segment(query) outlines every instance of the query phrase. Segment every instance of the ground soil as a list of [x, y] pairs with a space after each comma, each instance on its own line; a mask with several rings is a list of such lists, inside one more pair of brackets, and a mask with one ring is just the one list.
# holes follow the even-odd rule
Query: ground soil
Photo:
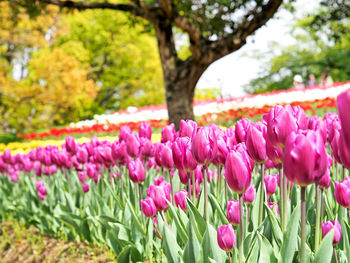
[[76, 263], [97, 262], [113, 262], [113, 258], [108, 248], [99, 247], [95, 247], [87, 243], [81, 242], [75, 242], [53, 238], [46, 235], [41, 234], [39, 230], [32, 226], [28, 228], [17, 223], [4, 222], [0, 224], [0, 263], [22, 263], [61, 262], [65, 263], [72, 262]]

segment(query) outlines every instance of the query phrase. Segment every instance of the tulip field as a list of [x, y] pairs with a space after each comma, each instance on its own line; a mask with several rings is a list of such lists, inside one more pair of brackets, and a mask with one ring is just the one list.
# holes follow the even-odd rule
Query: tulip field
[[12, 219], [34, 226], [42, 232], [56, 238], [107, 245], [114, 252], [116, 262], [218, 262], [318, 262], [335, 262], [350, 263], [350, 117], [350, 88], [336, 98], [337, 113], [327, 113], [321, 117], [314, 115], [309, 118], [299, 105], [274, 106], [257, 121], [241, 118], [233, 126], [223, 129], [214, 124], [206, 125], [189, 120], [181, 121], [180, 128], [177, 132], [173, 124], [162, 127], [160, 142], [153, 142], [151, 123], [144, 121], [139, 122], [138, 131], [127, 125], [120, 125], [118, 138], [103, 140], [93, 137], [81, 143], [69, 135], [61, 146], [55, 145], [39, 146], [24, 154], [14, 154], [7, 148], [0, 157], [0, 221]]

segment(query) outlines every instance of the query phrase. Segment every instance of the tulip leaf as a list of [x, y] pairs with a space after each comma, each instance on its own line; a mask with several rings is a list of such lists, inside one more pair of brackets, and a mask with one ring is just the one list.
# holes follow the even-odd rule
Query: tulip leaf
[[214, 196], [212, 195], [214, 194], [209, 194], [209, 199], [211, 203], [212, 207], [214, 207], [216, 211], [217, 211], [222, 223], [227, 225], [228, 223], [229, 225], [229, 222], [218, 202]]
[[142, 261], [142, 257], [136, 246], [132, 245], [127, 245], [129, 246], [125, 246], [118, 256], [117, 259], [118, 262], [125, 263]]
[[275, 216], [271, 209], [265, 204], [264, 204], [266, 208], [267, 214], [268, 212], [268, 217], [271, 224], [273, 234], [274, 238], [276, 241], [279, 247], [281, 247], [282, 243], [282, 232]]
[[168, 201], [167, 202], [169, 207], [168, 212], [169, 210], [171, 214], [173, 219], [173, 222], [175, 222], [176, 228], [177, 231], [183, 243], [186, 243], [188, 240], [188, 235], [187, 235], [185, 227], [181, 219], [177, 214], [173, 205]]
[[201, 235], [203, 237], [204, 234], [206, 230], [207, 225], [205, 221], [202, 216], [197, 209], [189, 199], [187, 199], [187, 205], [190, 210], [192, 213], [194, 217]]
[[332, 244], [333, 242], [334, 230], [332, 229], [324, 238], [321, 243], [315, 255], [315, 257], [313, 261], [315, 263], [321, 262], [323, 263], [327, 263], [331, 262], [333, 253], [333, 248]]
[[271, 244], [267, 238], [258, 231], [258, 233], [261, 238], [261, 246], [260, 253], [259, 262], [263, 263], [268, 262], [273, 263], [277, 262], [277, 258], [275, 257], [273, 248]]
[[252, 223], [253, 227], [253, 231], [254, 230], [258, 228], [259, 212], [259, 207], [260, 201], [259, 203], [260, 198], [260, 194], [261, 188], [259, 185], [256, 195], [256, 197], [251, 205], [251, 214], [250, 219]]
[[213, 259], [218, 262], [223, 262], [225, 257], [225, 252], [222, 250], [220, 248], [217, 241], [217, 232], [212, 225], [208, 223], [207, 228], [202, 241], [202, 251], [201, 251], [203, 258], [203, 262], [206, 263], [210, 263], [209, 258]]
[[139, 217], [137, 216], [135, 211], [130, 202], [126, 197], [125, 200], [126, 198], [126, 203], [133, 218], [136, 223], [137, 228], [141, 231], [140, 232], [144, 234], [145, 235], [146, 235], [146, 231], [143, 226], [141, 222], [140, 221]]
[[346, 221], [345, 217], [343, 218], [341, 226], [343, 231], [342, 232], [343, 237], [342, 237], [344, 244], [344, 249], [348, 259], [350, 259], [350, 227], [348, 223]]
[[300, 205], [298, 204], [294, 209], [294, 210], [290, 218], [283, 236], [283, 241], [281, 249], [280, 259], [279, 262], [290, 263], [293, 261], [294, 256], [297, 245], [298, 235], [298, 230], [300, 215]]
[[257, 262], [260, 251], [260, 249], [256, 246], [259, 246], [259, 243], [256, 241], [259, 240], [255, 237], [252, 242], [251, 245], [250, 249], [247, 255], [247, 257], [245, 261], [246, 263], [251, 262], [253, 263]]
[[187, 228], [189, 239], [185, 248], [184, 254], [183, 257], [184, 262], [187, 263], [197, 262], [199, 261], [200, 247], [200, 243], [197, 237], [197, 235], [195, 227], [193, 223], [194, 221], [193, 214], [190, 214], [190, 219], [188, 222]]

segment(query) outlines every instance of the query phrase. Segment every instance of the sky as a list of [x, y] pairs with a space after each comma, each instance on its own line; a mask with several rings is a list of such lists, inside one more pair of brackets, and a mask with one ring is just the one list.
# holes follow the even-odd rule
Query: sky
[[243, 86], [253, 79], [257, 77], [264, 62], [250, 57], [254, 54], [253, 50], [268, 51], [268, 43], [275, 41], [283, 45], [293, 44], [296, 41], [291, 36], [289, 32], [292, 26], [295, 22], [295, 17], [301, 17], [302, 15], [311, 11], [316, 7], [319, 1], [317, 0], [297, 0], [295, 4], [296, 6], [296, 14], [294, 15], [282, 9], [277, 12], [274, 18], [268, 21], [266, 25], [259, 29], [254, 36], [250, 36], [247, 40], [247, 43], [239, 50], [215, 62], [204, 72], [197, 85], [198, 88], [221, 88], [224, 97], [236, 97], [244, 95]]

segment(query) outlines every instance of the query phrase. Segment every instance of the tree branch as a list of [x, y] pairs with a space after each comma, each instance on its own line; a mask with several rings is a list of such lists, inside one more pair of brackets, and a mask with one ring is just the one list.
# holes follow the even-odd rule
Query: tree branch
[[78, 2], [70, 0], [65, 1], [63, 0], [37, 0], [42, 3], [55, 5], [57, 6], [76, 9], [80, 10], [93, 9], [109, 9], [122, 11], [131, 13], [131, 14], [150, 20], [152, 20], [153, 17], [147, 12], [137, 6], [128, 4], [121, 4], [105, 2]]

